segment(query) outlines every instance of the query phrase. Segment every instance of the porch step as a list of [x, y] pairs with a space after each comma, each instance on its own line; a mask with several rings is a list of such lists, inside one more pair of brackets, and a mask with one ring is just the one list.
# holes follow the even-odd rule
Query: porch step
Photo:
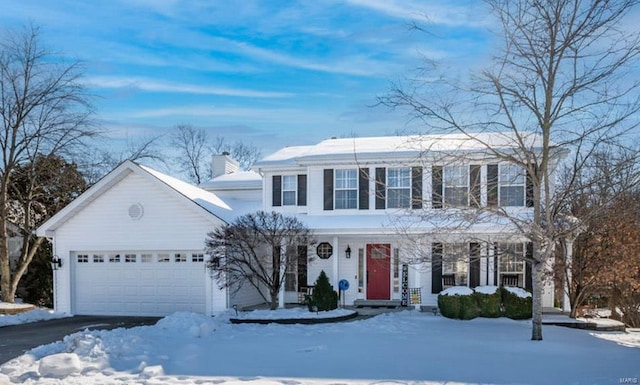
[[354, 301], [354, 306], [357, 308], [369, 307], [374, 308], [397, 308], [401, 306], [401, 300], [367, 300], [359, 299]]

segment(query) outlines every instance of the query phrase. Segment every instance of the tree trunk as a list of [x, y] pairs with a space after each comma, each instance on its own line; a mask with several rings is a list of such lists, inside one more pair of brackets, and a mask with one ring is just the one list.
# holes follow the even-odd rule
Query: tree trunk
[[279, 292], [276, 292], [270, 291], [270, 300], [271, 298], [270, 305], [270, 310], [276, 310], [278, 307]]
[[534, 260], [532, 263], [532, 315], [532, 331], [531, 340], [538, 341], [542, 340], [542, 305], [543, 267], [541, 262]]

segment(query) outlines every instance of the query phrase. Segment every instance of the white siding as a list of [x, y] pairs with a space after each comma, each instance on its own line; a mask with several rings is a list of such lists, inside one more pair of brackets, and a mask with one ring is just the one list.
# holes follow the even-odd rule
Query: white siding
[[[63, 258], [63, 268], [56, 271], [56, 311], [73, 314], [72, 301], [73, 286], [70, 272], [74, 264], [68, 262], [72, 251], [77, 250], [108, 251], [113, 250], [128, 250], [132, 251], [151, 250], [171, 252], [177, 250], [203, 250], [206, 233], [223, 223], [191, 202], [179, 196], [160, 182], [156, 182], [134, 173], [129, 173], [126, 177], [106, 191], [56, 230], [54, 248], [54, 253]], [[129, 218], [129, 206], [140, 203], [144, 210], [143, 216], [136, 220]], [[211, 284], [209, 273], [189, 278], [203, 281], [203, 287]]]
[[[246, 283], [236, 292], [230, 294], [229, 306], [232, 307], [236, 304], [239, 310], [248, 306], [252, 306], [264, 303], [264, 300], [258, 291], [255, 287], [247, 283]], [[266, 296], [268, 299], [268, 292], [266, 289], [262, 289]]]

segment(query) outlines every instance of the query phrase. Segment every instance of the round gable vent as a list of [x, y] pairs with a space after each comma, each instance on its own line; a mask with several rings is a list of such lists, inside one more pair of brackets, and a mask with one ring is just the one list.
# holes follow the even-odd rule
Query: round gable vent
[[136, 203], [136, 204], [131, 205], [128, 210], [128, 214], [132, 220], [138, 220], [143, 217], [144, 212], [143, 207], [140, 203]]

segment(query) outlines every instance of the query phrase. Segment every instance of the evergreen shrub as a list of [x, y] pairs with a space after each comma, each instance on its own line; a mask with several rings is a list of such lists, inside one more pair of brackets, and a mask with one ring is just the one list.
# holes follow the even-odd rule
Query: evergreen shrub
[[[502, 295], [502, 299], [504, 310], [504, 315], [509, 318], [518, 320], [523, 319], [530, 319], [532, 316], [532, 297], [530, 296], [523, 297], [509, 291], [509, 289], [503, 288], [501, 289]], [[518, 289], [521, 290], [524, 292], [524, 289]], [[512, 287], [511, 290], [515, 290]]]
[[475, 300], [479, 309], [479, 316], [489, 318], [497, 318], [502, 316], [502, 303], [501, 294], [499, 290], [497, 290], [492, 294], [481, 292], [476, 290], [474, 293]]
[[307, 305], [310, 311], [327, 311], [336, 309], [338, 305], [338, 294], [329, 283], [329, 279], [324, 271], [322, 271], [315, 282], [313, 292], [309, 299], [307, 297]]

